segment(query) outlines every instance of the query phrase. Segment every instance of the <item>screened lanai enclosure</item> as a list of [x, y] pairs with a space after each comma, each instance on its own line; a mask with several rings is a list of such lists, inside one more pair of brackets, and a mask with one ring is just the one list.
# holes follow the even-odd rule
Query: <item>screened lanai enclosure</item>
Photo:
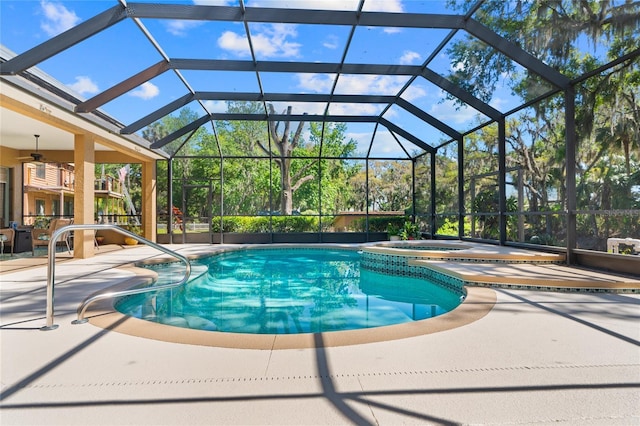
[[[18, 50], [15, 57], [1, 64], [2, 74], [26, 73], [35, 65], [64, 82], [80, 76], [95, 76], [98, 68], [109, 68], [109, 78], [98, 82], [99, 90], [76, 99], [77, 114], [106, 113], [118, 120], [121, 134], [140, 134], [167, 155], [157, 166], [158, 240], [166, 242], [354, 242], [380, 240], [397, 233], [406, 238], [459, 238], [567, 251], [570, 260], [582, 252], [605, 252], [609, 239], [640, 239], [640, 2], [588, 0], [512, 1], [403, 1], [399, 0], [160, 2], [83, 2], [94, 14], [83, 16], [73, 27], [40, 44], [8, 47]], [[98, 60], [74, 62], [75, 70], [65, 66], [71, 58], [98, 51]], [[621, 252], [635, 253], [635, 248], [621, 245]]]

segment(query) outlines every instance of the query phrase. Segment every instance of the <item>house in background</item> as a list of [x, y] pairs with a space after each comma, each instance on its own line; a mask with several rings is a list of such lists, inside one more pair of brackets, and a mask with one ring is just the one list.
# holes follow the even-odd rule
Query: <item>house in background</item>
[[[26, 226], [38, 226], [40, 221], [63, 217], [74, 218], [75, 178], [74, 164], [64, 163], [27, 162], [23, 166], [23, 179], [24, 183], [22, 224]], [[102, 175], [94, 180], [94, 206], [96, 222], [103, 223], [126, 223], [124, 203], [124, 196], [120, 181], [109, 175]]]
[[73, 217], [74, 211], [73, 205], [74, 197], [75, 174], [73, 165], [61, 163], [24, 163], [23, 168], [23, 212], [22, 225], [36, 225], [38, 217]]

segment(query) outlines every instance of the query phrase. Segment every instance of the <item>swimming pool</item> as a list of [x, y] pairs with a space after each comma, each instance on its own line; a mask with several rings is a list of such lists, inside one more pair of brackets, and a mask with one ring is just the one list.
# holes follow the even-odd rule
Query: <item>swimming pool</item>
[[[353, 250], [323, 249], [269, 249], [240, 250], [216, 255], [195, 262], [195, 270], [204, 268], [204, 272], [179, 290], [143, 294], [128, 297], [116, 303], [116, 309], [124, 314], [154, 322], [188, 328], [236, 333], [265, 334], [297, 334], [362, 329], [419, 321], [437, 316], [455, 309], [460, 303], [462, 294], [422, 278], [398, 276], [374, 272], [360, 268], [360, 254]], [[167, 276], [167, 269], [164, 265], [164, 271], [158, 275]]]

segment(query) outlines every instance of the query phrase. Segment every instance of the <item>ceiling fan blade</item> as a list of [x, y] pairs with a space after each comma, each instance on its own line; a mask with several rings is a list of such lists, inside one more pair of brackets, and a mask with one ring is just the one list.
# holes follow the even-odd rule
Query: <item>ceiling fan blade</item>
[[32, 156], [29, 156], [17, 157], [17, 160], [20, 161], [27, 163], [42, 163], [46, 162], [46, 160], [44, 156], [40, 155], [36, 157]]

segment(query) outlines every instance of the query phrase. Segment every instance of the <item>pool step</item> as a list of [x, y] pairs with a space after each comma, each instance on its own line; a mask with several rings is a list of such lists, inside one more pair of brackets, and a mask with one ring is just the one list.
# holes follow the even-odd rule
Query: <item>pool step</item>
[[596, 291], [622, 293], [640, 293], [640, 280], [630, 277], [599, 272], [576, 267], [549, 264], [545, 265], [535, 264], [474, 263], [416, 259], [408, 262], [409, 266], [420, 266], [428, 268], [444, 275], [464, 281], [468, 285], [530, 289], [537, 289], [551, 291], [572, 291], [577, 292]]

